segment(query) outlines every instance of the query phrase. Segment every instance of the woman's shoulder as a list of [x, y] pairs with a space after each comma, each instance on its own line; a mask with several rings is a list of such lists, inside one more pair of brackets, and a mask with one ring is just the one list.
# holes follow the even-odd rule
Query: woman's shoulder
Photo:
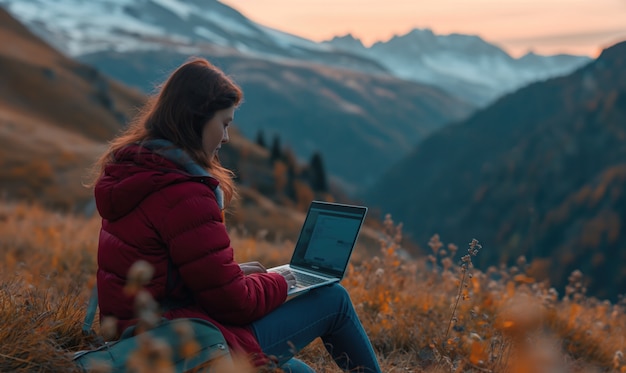
[[221, 216], [221, 211], [214, 190], [210, 187], [197, 180], [188, 179], [178, 183], [174, 183], [166, 186], [150, 196], [151, 201], [146, 201], [148, 204], [155, 203], [169, 210], [175, 210], [180, 211], [180, 213], [193, 215], [202, 213], [203, 214], [208, 213], [218, 220]]

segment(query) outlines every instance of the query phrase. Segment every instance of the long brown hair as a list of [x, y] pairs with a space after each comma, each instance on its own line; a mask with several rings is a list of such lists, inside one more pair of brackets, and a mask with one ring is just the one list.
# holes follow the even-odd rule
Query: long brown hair
[[242, 90], [219, 69], [205, 59], [193, 57], [175, 70], [163, 84], [157, 94], [149, 98], [138, 114], [124, 131], [110, 142], [107, 150], [99, 159], [94, 166], [95, 180], [101, 177], [106, 166], [115, 161], [115, 153], [120, 149], [131, 144], [153, 139], [166, 139], [189, 154], [195, 162], [208, 170], [220, 183], [226, 202], [230, 201], [236, 193], [232, 172], [223, 167], [216, 156], [209, 161], [209, 155], [203, 150], [201, 137], [204, 124], [214, 116], [217, 111], [239, 105], [243, 98]]

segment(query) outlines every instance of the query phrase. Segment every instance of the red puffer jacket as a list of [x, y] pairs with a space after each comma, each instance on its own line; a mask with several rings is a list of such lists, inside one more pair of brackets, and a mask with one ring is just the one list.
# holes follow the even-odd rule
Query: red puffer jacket
[[116, 153], [116, 163], [109, 165], [95, 187], [95, 197], [98, 210], [103, 219], [99, 240], [97, 282], [100, 312], [100, 317], [113, 316], [118, 319], [118, 332], [135, 323], [134, 299], [123, 292], [130, 266], [138, 260], [145, 260], [154, 266], [154, 276], [146, 287], [158, 303], [184, 305], [165, 312], [163, 316], [169, 318], [200, 317], [214, 323], [220, 328], [233, 351], [248, 354], [258, 366], [266, 361], [249, 324], [275, 309], [285, 301], [287, 293], [287, 283], [281, 275], [273, 273], [245, 275], [233, 258], [233, 252], [214, 190], [219, 183], [211, 177], [191, 175], [171, 161], [140, 146], [130, 146]]

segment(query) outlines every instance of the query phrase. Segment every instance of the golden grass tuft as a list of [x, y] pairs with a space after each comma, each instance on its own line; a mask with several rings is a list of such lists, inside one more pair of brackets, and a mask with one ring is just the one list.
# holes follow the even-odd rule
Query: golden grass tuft
[[[626, 362], [623, 355], [626, 347], [626, 304], [599, 300], [585, 295], [580, 273], [573, 272], [565, 293], [560, 295], [546, 283], [535, 282], [523, 257], [515, 267], [478, 269], [471, 266], [471, 250], [469, 262], [457, 256], [462, 249], [453, 244], [444, 244], [436, 234], [429, 243], [433, 253], [425, 258], [410, 259], [403, 250], [401, 226], [387, 216], [380, 234], [380, 253], [376, 257], [353, 260], [343, 284], [347, 289], [377, 352], [384, 372], [626, 372]], [[1, 202], [0, 207], [0, 358], [0, 372], [76, 372], [70, 358], [71, 352], [97, 345], [95, 336], [83, 336], [81, 329], [90, 290], [94, 282], [99, 219], [52, 212], [38, 206]], [[262, 235], [252, 236], [232, 230], [232, 241], [239, 261], [258, 260], [268, 266], [287, 260], [291, 251], [292, 242], [266, 241]], [[318, 340], [297, 354], [319, 372], [339, 372]], [[136, 284], [129, 284], [129, 291], [139, 292], [148, 269], [138, 264]], [[252, 371], [244, 362], [240, 362], [239, 371]], [[101, 334], [101, 326], [96, 323], [95, 330]]]

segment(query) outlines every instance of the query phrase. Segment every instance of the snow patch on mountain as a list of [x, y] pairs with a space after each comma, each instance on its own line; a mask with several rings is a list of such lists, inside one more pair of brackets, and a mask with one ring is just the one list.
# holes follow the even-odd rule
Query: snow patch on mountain
[[188, 20], [193, 12], [194, 12], [195, 8], [188, 5], [175, 0], [152, 0], [157, 4], [177, 15], [179, 17], [184, 20]]
[[331, 46], [323, 45], [301, 37], [283, 32], [269, 27], [264, 26], [260, 26], [264, 33], [271, 38], [278, 45], [282, 47], [287, 49], [294, 48], [315, 49], [328, 52], [331, 52], [335, 49]]

